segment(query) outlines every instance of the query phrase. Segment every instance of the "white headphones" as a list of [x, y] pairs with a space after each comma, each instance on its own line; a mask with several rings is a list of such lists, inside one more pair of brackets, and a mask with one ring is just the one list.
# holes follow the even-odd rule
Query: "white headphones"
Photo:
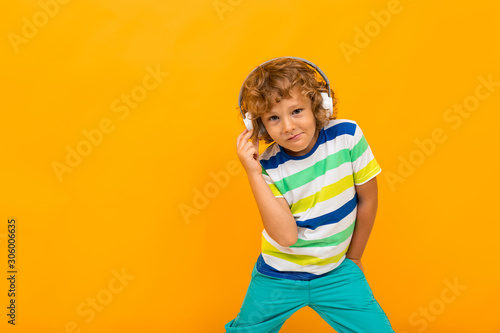
[[[332, 115], [333, 111], [333, 100], [331, 96], [330, 84], [328, 79], [321, 69], [311, 62], [307, 60], [301, 58], [295, 57], [279, 57], [267, 61], [263, 63], [258, 66], [246, 76], [244, 83], [248, 78], [256, 69], [265, 64], [274, 60], [284, 58], [294, 59], [299, 60], [314, 68], [321, 76], [325, 81], [328, 89], [328, 93], [322, 92], [320, 93], [323, 101], [322, 103], [322, 107], [327, 110], [327, 114], [328, 118]], [[249, 131], [253, 129], [252, 122], [249, 111], [244, 115], [241, 105], [242, 99], [243, 84], [240, 90], [239, 97], [239, 108], [242, 115], [244, 123], [246, 127]], [[265, 128], [261, 128], [259, 134], [265, 133]]]

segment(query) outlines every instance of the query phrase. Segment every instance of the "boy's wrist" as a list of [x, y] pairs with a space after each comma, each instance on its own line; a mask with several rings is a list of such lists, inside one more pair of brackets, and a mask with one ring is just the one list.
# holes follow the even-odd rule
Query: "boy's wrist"
[[346, 255], [346, 259], [347, 258], [351, 260], [361, 260], [361, 257]]
[[263, 178], [263, 177], [261, 172], [247, 172], [247, 177], [251, 182], [251, 180], [255, 180], [258, 179]]

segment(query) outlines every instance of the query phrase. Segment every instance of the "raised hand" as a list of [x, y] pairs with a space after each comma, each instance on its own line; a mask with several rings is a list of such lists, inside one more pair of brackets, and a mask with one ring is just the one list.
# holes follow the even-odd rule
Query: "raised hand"
[[259, 140], [249, 141], [250, 137], [252, 136], [253, 130], [249, 132], [246, 128], [237, 138], [237, 154], [239, 159], [248, 175], [261, 174], [262, 170], [259, 160]]

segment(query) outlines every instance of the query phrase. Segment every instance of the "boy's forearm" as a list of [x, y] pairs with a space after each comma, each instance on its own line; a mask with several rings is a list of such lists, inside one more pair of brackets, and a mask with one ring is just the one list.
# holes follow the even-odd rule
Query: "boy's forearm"
[[359, 202], [357, 208], [357, 213], [356, 222], [353, 234], [351, 241], [346, 257], [353, 259], [361, 259], [375, 221], [378, 204], [376, 197], [374, 200], [368, 200]]
[[294, 218], [289, 208], [281, 205], [276, 198], [261, 174], [256, 175], [248, 175], [248, 180], [258, 207], [265, 230], [276, 242], [282, 246], [289, 246], [295, 244], [297, 240], [297, 226]]

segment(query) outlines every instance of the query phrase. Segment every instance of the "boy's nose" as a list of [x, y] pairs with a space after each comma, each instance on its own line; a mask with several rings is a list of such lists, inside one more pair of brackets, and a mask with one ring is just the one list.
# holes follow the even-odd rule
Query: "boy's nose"
[[286, 117], [283, 121], [283, 132], [286, 133], [291, 132], [294, 128], [294, 124], [292, 120], [287, 118]]

